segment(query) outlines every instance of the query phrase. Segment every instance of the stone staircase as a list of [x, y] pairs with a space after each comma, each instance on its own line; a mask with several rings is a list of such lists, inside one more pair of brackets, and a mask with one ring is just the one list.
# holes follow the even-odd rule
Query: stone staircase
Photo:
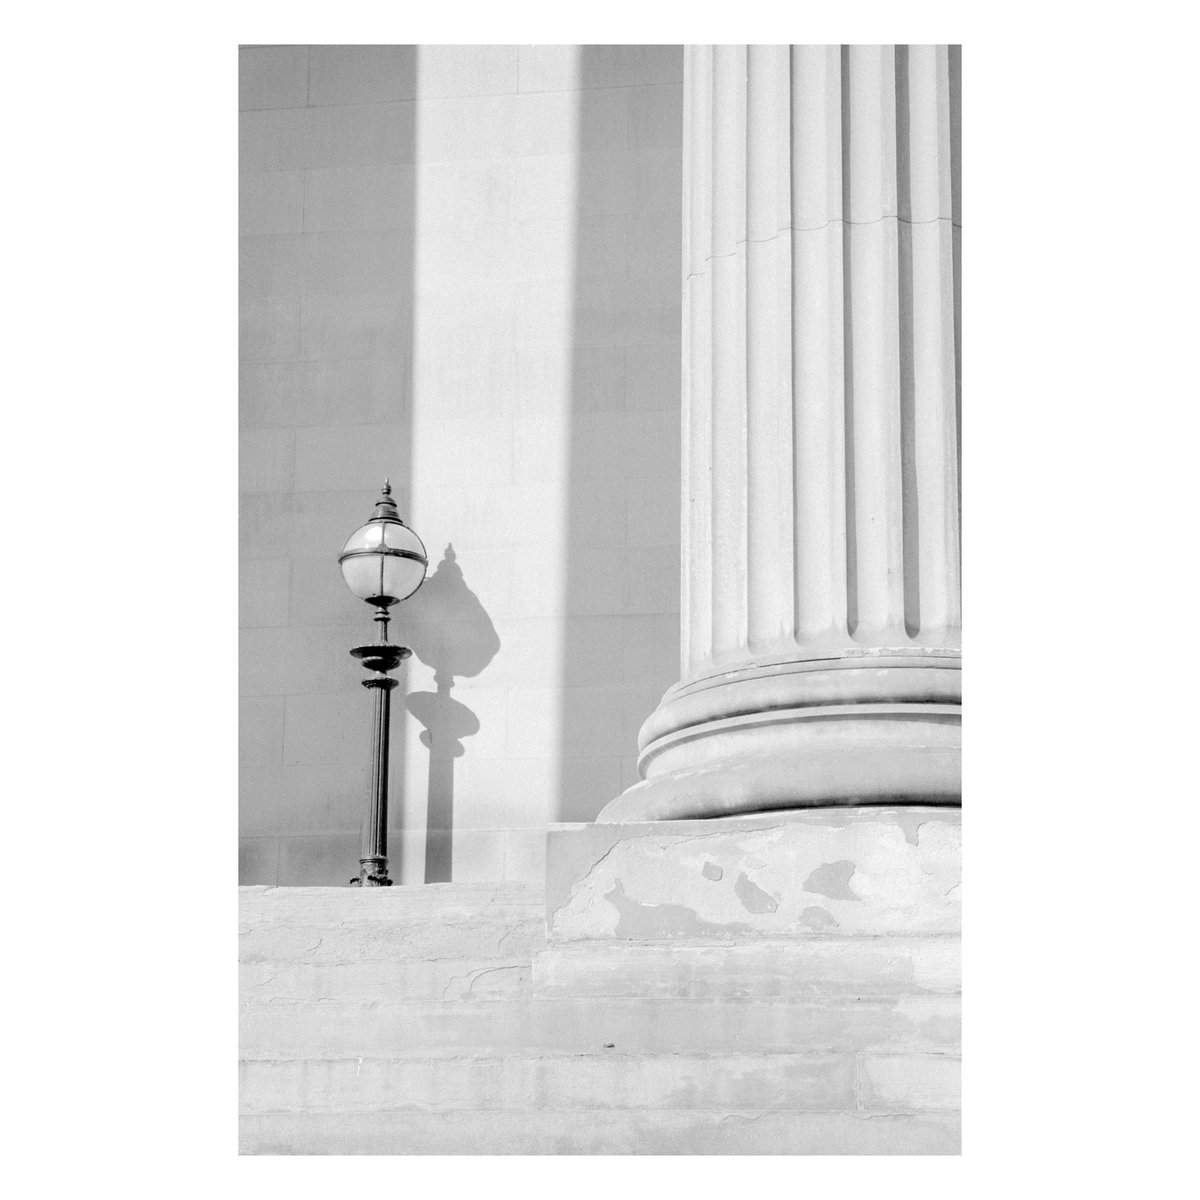
[[547, 943], [544, 894], [527, 885], [467, 883], [385, 888], [241, 888], [241, 1145], [246, 1154], [805, 1154], [957, 1153], [958, 1146], [958, 937], [681, 938]]

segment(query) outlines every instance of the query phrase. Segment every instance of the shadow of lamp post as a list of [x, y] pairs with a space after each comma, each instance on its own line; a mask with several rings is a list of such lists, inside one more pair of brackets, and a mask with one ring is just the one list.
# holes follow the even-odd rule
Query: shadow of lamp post
[[376, 608], [375, 620], [379, 625], [379, 639], [375, 643], [354, 647], [350, 652], [373, 674], [361, 684], [375, 693], [370, 799], [363, 837], [359, 876], [351, 884], [366, 887], [392, 885], [387, 870], [387, 825], [390, 722], [390, 692], [398, 683], [387, 674], [412, 654], [408, 648], [388, 643], [389, 608], [413, 594], [423, 583], [428, 564], [425, 548], [417, 534], [402, 523], [391, 495], [390, 482], [385, 480], [381, 497], [371, 518], [348, 538], [338, 560], [344, 579], [353, 594]]
[[429, 752], [425, 882], [449, 882], [452, 878], [454, 822], [454, 761], [465, 754], [463, 739], [480, 732], [480, 720], [470, 708], [450, 695], [456, 679], [476, 677], [490, 664], [500, 647], [500, 640], [489, 615], [474, 592], [467, 585], [452, 544], [446, 547], [444, 557], [427, 581], [409, 611], [415, 656], [434, 671], [436, 691], [410, 693], [406, 702], [408, 710], [424, 727], [419, 739]]

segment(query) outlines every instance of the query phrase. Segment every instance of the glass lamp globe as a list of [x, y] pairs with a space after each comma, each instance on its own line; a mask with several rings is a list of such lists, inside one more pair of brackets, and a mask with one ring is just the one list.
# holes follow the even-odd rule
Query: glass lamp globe
[[427, 568], [427, 553], [419, 537], [401, 521], [391, 494], [390, 482], [385, 481], [382, 495], [371, 518], [351, 535], [345, 544], [338, 560], [345, 582], [354, 595], [379, 608], [386, 608], [411, 596], [423, 583]]

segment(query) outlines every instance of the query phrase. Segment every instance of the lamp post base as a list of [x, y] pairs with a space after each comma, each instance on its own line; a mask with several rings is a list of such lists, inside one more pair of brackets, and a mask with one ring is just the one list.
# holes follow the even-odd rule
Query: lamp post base
[[372, 887], [384, 887], [393, 886], [393, 882], [387, 874], [387, 858], [365, 858], [360, 860], [360, 871], [358, 876], [351, 880], [351, 886]]

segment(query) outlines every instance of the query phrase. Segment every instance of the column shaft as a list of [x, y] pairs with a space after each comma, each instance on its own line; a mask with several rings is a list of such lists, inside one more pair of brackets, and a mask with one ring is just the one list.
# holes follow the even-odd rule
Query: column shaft
[[687, 49], [685, 78], [682, 677], [642, 728], [642, 782], [609, 806], [602, 819], [653, 819], [797, 805], [900, 802], [958, 803], [959, 578], [958, 49], [941, 46], [694, 46]]

